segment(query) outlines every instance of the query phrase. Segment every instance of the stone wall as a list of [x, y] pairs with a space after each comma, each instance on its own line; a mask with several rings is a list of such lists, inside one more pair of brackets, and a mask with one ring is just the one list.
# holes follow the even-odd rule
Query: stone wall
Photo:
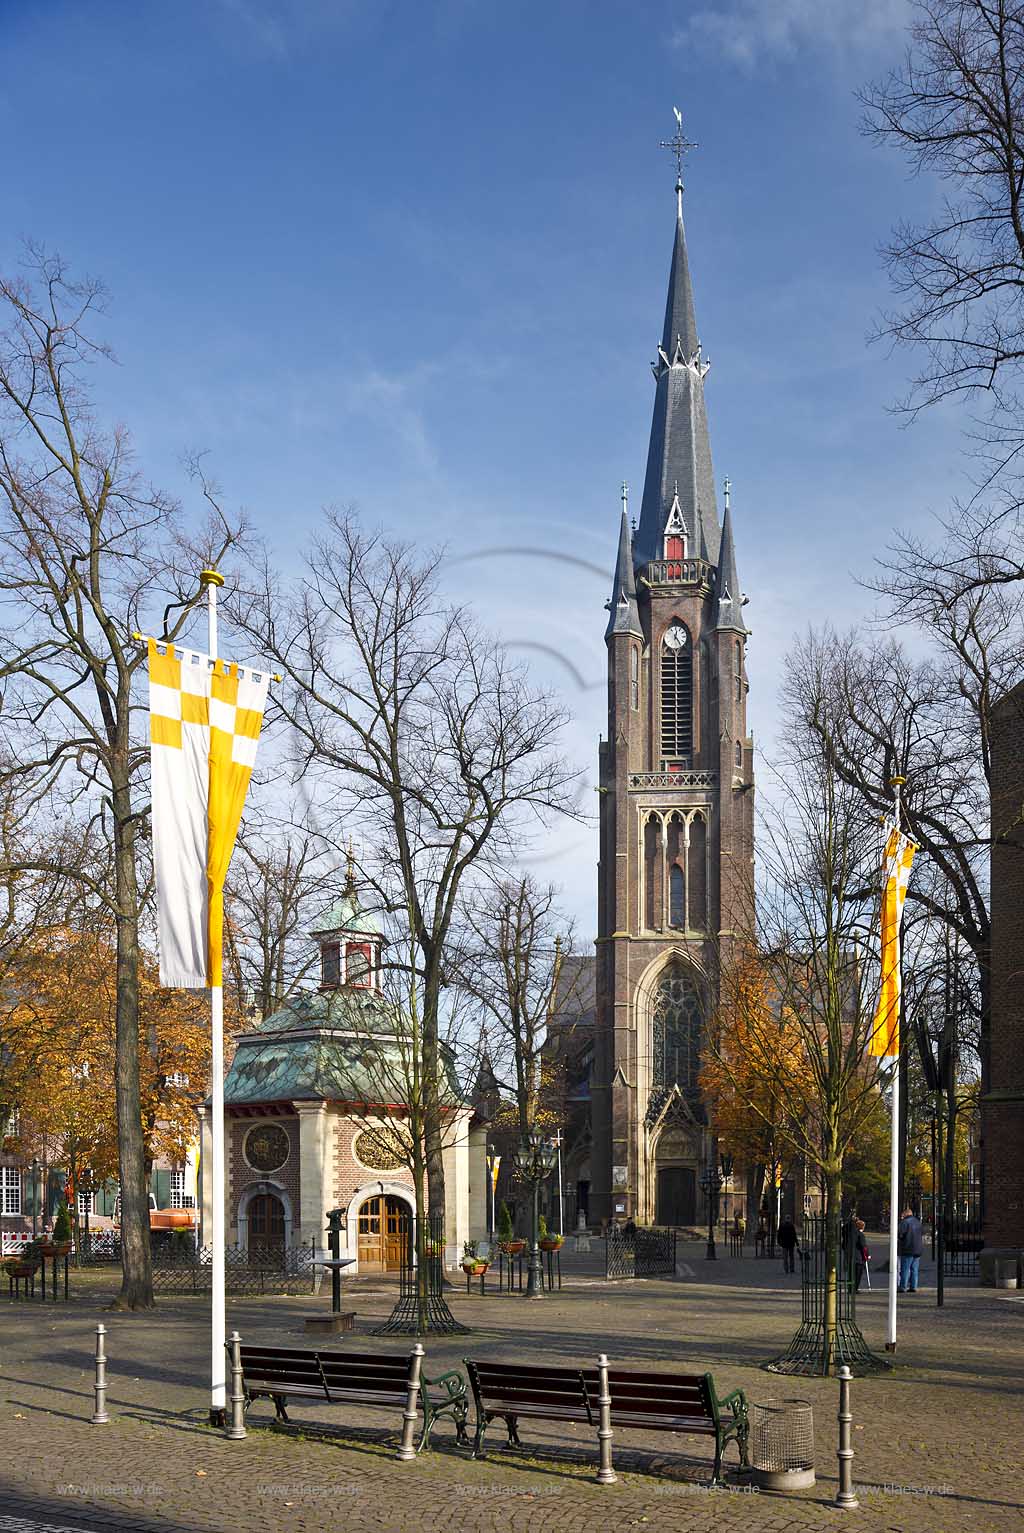
[[1021, 683], [993, 710], [991, 795], [993, 844], [991, 856], [992, 994], [989, 1089], [982, 1101], [982, 1127], [986, 1246], [993, 1250], [1024, 1248], [1024, 823], [1024, 687]]

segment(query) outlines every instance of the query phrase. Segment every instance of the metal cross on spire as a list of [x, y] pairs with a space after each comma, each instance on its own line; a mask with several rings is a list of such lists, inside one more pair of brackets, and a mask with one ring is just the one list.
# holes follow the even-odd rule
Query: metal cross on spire
[[676, 189], [679, 208], [681, 213], [681, 202], [683, 187], [682, 168], [685, 155], [700, 146], [696, 143], [687, 139], [683, 131], [681, 110], [677, 107], [673, 107], [673, 111], [676, 122], [676, 131], [672, 139], [660, 141], [660, 147], [673, 153], [677, 162], [677, 176]]

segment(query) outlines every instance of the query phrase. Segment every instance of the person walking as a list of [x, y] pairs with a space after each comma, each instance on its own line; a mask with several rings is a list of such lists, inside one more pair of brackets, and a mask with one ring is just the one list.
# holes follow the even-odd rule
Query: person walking
[[909, 1206], [904, 1208], [897, 1232], [897, 1248], [900, 1264], [897, 1293], [916, 1293], [918, 1287], [920, 1258], [923, 1252], [923, 1231], [921, 1223]]
[[[863, 1280], [868, 1270], [868, 1263], [870, 1259], [870, 1253], [864, 1234], [865, 1224], [862, 1219], [854, 1218], [854, 1246], [856, 1270], [855, 1275], [855, 1291], [859, 1291]], [[870, 1276], [867, 1283], [870, 1290]]]
[[781, 1223], [778, 1230], [778, 1242], [783, 1252], [784, 1266], [784, 1273], [795, 1273], [795, 1254], [798, 1244], [797, 1232], [793, 1221], [787, 1217]]

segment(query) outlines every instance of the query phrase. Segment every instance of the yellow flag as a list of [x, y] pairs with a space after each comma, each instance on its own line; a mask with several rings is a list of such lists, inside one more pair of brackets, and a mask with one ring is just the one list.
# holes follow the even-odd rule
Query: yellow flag
[[150, 722], [152, 781], [152, 836], [157, 893], [161, 983], [168, 987], [203, 988], [222, 984], [223, 888], [256, 755], [270, 674], [149, 640]]
[[881, 982], [879, 1000], [868, 1045], [869, 1054], [885, 1057], [898, 1057], [900, 1049], [899, 1020], [901, 993], [900, 931], [904, 902], [915, 850], [915, 845], [890, 822], [886, 821], [887, 833], [883, 862], [884, 883], [881, 906]]

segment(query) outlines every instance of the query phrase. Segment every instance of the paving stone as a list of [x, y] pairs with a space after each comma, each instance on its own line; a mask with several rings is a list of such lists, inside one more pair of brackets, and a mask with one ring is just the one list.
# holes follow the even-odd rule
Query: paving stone
[[[708, 1264], [697, 1245], [680, 1250], [680, 1269], [693, 1277], [605, 1284], [597, 1262], [565, 1262], [565, 1287], [534, 1305], [517, 1296], [451, 1294], [452, 1309], [473, 1330], [470, 1336], [425, 1339], [428, 1373], [440, 1372], [469, 1355], [589, 1363], [603, 1350], [617, 1364], [711, 1370], [721, 1391], [742, 1385], [751, 1400], [801, 1397], [814, 1406], [818, 1481], [814, 1491], [783, 1498], [760, 1493], [736, 1478], [726, 1490], [708, 1490], [711, 1459], [706, 1439], [615, 1434], [616, 1486], [595, 1485], [595, 1440], [589, 1430], [523, 1422], [524, 1451], [506, 1453], [497, 1430], [487, 1460], [477, 1463], [456, 1447], [448, 1424], [437, 1427], [436, 1450], [407, 1466], [394, 1460], [400, 1412], [295, 1406], [292, 1428], [275, 1427], [268, 1401], [253, 1407], [246, 1441], [231, 1444], [207, 1423], [208, 1311], [200, 1298], [165, 1299], [151, 1315], [106, 1312], [114, 1275], [92, 1273], [77, 1281], [72, 1304], [0, 1306], [0, 1533], [110, 1529], [125, 1533], [216, 1533], [237, 1528], [402, 1533], [440, 1528], [479, 1533], [525, 1525], [540, 1533], [593, 1533], [594, 1527], [784, 1532], [833, 1526], [905, 1533], [1024, 1528], [1019, 1417], [1024, 1379], [1024, 1305], [1020, 1298], [962, 1285], [949, 1287], [942, 1311], [928, 1290], [901, 1305], [899, 1347], [892, 1372], [853, 1384], [855, 1476], [861, 1503], [853, 1517], [834, 1509], [838, 1386], [834, 1380], [778, 1378], [761, 1371], [760, 1363], [782, 1350], [799, 1321], [799, 1288], [776, 1264], [749, 1258]], [[328, 1301], [308, 1296], [230, 1301], [227, 1324], [248, 1339], [304, 1346], [303, 1319]], [[346, 1306], [357, 1310], [357, 1333], [336, 1343], [404, 1353], [411, 1342], [368, 1336], [390, 1309], [395, 1289], [380, 1279], [346, 1284]], [[94, 1329], [99, 1320], [108, 1327], [110, 1423], [91, 1426]], [[861, 1301], [859, 1317], [870, 1345], [882, 1351], [886, 1298], [879, 1289]]]

